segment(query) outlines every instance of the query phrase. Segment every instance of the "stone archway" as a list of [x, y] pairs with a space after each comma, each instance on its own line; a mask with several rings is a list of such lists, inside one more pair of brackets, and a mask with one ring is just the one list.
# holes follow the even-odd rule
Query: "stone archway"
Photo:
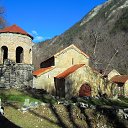
[[79, 92], [79, 96], [91, 96], [91, 87], [88, 83], [84, 83], [80, 88]]
[[24, 51], [22, 47], [20, 47], [20, 46], [16, 48], [16, 63], [22, 63], [23, 62], [24, 54], [23, 56], [23, 51]]
[[5, 60], [8, 59], [8, 48], [6, 46], [2, 46], [1, 48], [2, 58], [3, 64]]

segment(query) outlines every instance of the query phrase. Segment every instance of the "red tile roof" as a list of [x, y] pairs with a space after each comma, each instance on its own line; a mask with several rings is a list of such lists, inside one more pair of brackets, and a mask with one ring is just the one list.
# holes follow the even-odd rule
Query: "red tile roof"
[[69, 68], [60, 74], [55, 77], [56, 78], [64, 78], [68, 76], [69, 75], [74, 72], [81, 67], [85, 65], [86, 64], [78, 64], [76, 65], [75, 65]]
[[33, 71], [33, 75], [38, 76], [45, 72], [49, 71], [50, 70], [54, 68], [52, 67], [48, 67], [46, 68], [42, 68], [35, 71]]
[[113, 77], [109, 80], [115, 83], [125, 83], [128, 79], [128, 75], [117, 75]]
[[33, 38], [33, 37], [21, 28], [15, 24], [14, 25], [7, 27], [1, 30], [0, 29], [0, 33], [16, 33], [26, 35], [30, 37], [32, 40]]

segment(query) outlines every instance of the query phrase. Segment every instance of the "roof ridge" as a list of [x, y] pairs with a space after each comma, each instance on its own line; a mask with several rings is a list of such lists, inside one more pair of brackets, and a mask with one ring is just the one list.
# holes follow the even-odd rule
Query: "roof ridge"
[[116, 75], [114, 76], [109, 80], [116, 83], [125, 83], [128, 79], [128, 75]]
[[32, 40], [33, 38], [33, 37], [20, 27], [15, 24], [11, 25], [13, 26], [4, 27], [6, 28], [0, 30], [0, 33], [19, 33], [20, 34], [29, 36]]
[[57, 78], [65, 78], [66, 77], [77, 70], [78, 69], [85, 65], [86, 64], [76, 64], [72, 66], [67, 69], [61, 73], [54, 77]]
[[37, 70], [33, 71], [33, 75], [38, 76], [39, 76], [43, 73], [49, 72], [47, 71], [54, 69], [52, 68], [56, 68], [52, 66], [49, 67], [43, 68], [41, 68]]

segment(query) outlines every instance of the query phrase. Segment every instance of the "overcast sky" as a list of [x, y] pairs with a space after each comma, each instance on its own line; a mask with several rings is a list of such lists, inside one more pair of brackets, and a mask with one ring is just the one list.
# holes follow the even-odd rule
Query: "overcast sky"
[[51, 38], [57, 35], [59, 35], [75, 24], [77, 22], [83, 18], [88, 12], [96, 6], [105, 2], [107, 0], [0, 0], [0, 5], [1, 5], [5, 8], [6, 12], [5, 17], [7, 20], [8, 21], [8, 25], [11, 25], [16, 24], [35, 37], [34, 41], [37, 42], [39, 42], [46, 39]]

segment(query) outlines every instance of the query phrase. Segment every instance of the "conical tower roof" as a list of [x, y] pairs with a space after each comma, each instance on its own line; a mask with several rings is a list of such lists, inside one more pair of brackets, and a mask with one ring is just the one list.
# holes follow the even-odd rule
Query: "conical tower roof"
[[13, 25], [0, 30], [0, 33], [15, 33], [29, 36], [32, 40], [33, 38], [33, 37], [21, 28], [15, 24]]

